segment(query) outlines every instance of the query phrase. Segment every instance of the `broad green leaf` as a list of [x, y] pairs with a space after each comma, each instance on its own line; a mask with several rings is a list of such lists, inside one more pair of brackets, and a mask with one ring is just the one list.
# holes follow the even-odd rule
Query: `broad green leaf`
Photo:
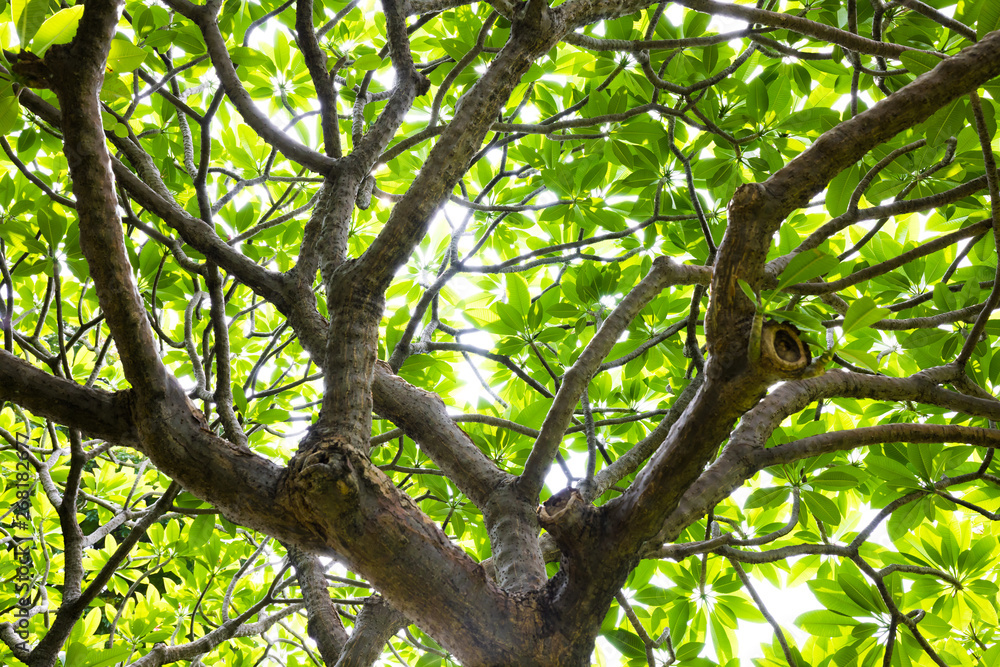
[[39, 212], [39, 227], [43, 237], [51, 247], [57, 246], [62, 241], [67, 229], [67, 220], [63, 217], [49, 210], [43, 210]]
[[361, 70], [375, 70], [382, 66], [382, 59], [376, 53], [370, 53], [360, 57], [354, 61], [354, 68]]
[[[669, 620], [670, 636], [673, 642], [678, 643], [684, 639], [688, 630], [692, 611], [694, 606], [692, 602], [683, 599], [677, 601], [671, 608], [671, 612]], [[700, 645], [695, 652], [695, 656], [701, 649]]]
[[111, 44], [107, 64], [107, 71], [114, 73], [121, 73], [134, 71], [140, 67], [144, 60], [146, 55], [145, 51], [127, 41], [120, 39], [114, 39]]
[[856, 165], [841, 171], [828, 185], [826, 193], [826, 205], [830, 215], [836, 217], [844, 214], [847, 210], [854, 191], [860, 181], [860, 171]]
[[531, 300], [527, 285], [523, 278], [518, 274], [509, 274], [507, 277], [507, 286], [508, 302], [510, 306], [522, 316], [527, 316], [531, 304]]
[[518, 310], [508, 303], [498, 302], [491, 307], [498, 315], [501, 323], [506, 326], [510, 333], [514, 333], [523, 332], [525, 328], [524, 316]]
[[27, 50], [27, 46], [43, 23], [48, 5], [47, 0], [11, 0], [11, 10], [19, 42], [22, 48]]
[[877, 593], [873, 591], [871, 586], [856, 573], [844, 566], [838, 574], [837, 581], [844, 592], [853, 602], [866, 611], [874, 614], [883, 613], [885, 609]]
[[842, 519], [840, 511], [836, 504], [831, 500], [822, 494], [813, 491], [803, 490], [802, 495], [803, 501], [812, 513], [819, 519], [826, 523], [833, 525], [838, 525]]
[[830, 109], [822, 108], [808, 108], [793, 113], [780, 120], [779, 127], [786, 131], [804, 134], [818, 134], [831, 128], [839, 122], [839, 115]]
[[741, 289], [750, 301], [754, 304], [758, 304], [758, 300], [757, 296], [754, 292], [750, 285], [746, 281], [742, 279], [738, 279], [738, 283]]
[[941, 61], [941, 59], [930, 54], [917, 51], [907, 51], [900, 55], [900, 60], [907, 69], [916, 75], [920, 75], [929, 71], [936, 67]]
[[869, 616], [870, 612], [866, 605], [859, 605], [853, 598], [846, 594], [843, 588], [839, 583], [823, 579], [815, 579], [807, 582], [809, 588], [823, 606], [830, 610], [846, 616], [857, 617]]
[[82, 4], [58, 11], [42, 23], [32, 40], [31, 51], [41, 58], [51, 45], [67, 43], [71, 41], [75, 35], [84, 8]]
[[766, 487], [754, 490], [743, 504], [746, 509], [752, 509], [762, 507], [773, 507], [783, 503], [789, 494], [789, 487]]
[[546, 308], [545, 312], [548, 316], [558, 318], [574, 318], [580, 315], [579, 309], [571, 304], [562, 302], [558, 302]]
[[627, 657], [638, 658], [645, 658], [645, 653], [643, 641], [635, 634], [622, 628], [617, 628], [604, 636], [617, 650]]
[[678, 594], [675, 592], [656, 587], [650, 585], [640, 590], [635, 597], [636, 602], [652, 606], [660, 606], [668, 604], [672, 602], [678, 598]]
[[269, 62], [269, 58], [258, 50], [248, 47], [237, 46], [230, 49], [230, 54], [234, 64], [251, 68], [257, 68], [265, 63]]
[[794, 256], [780, 275], [777, 290], [782, 290], [792, 284], [807, 282], [814, 278], [824, 275], [839, 265], [839, 260], [834, 256], [816, 249], [811, 249], [799, 253]]
[[852, 627], [858, 625], [858, 621], [853, 618], [828, 610], [816, 610], [803, 613], [796, 619], [796, 623], [809, 633], [823, 637], [837, 637], [842, 636]]
[[926, 122], [926, 138], [929, 146], [936, 146], [944, 144], [951, 137], [956, 136], [966, 123], [967, 101], [961, 97], [937, 112]]
[[868, 296], [864, 296], [854, 301], [850, 306], [846, 314], [842, 325], [842, 329], [845, 334], [865, 328], [878, 321], [885, 318], [889, 313], [889, 309], [876, 306], [874, 300]]
[[274, 64], [278, 71], [285, 71], [288, 67], [290, 60], [290, 47], [288, 38], [282, 30], [275, 35], [274, 50]]
[[898, 540], [910, 533], [927, 517], [927, 499], [920, 499], [915, 502], [911, 502], [894, 511], [886, 524], [886, 529], [890, 538], [894, 540]]
[[753, 112], [759, 114], [763, 114], [768, 108], [768, 96], [767, 87], [763, 80], [758, 77], [750, 85], [750, 94], [748, 100], [749, 109]]
[[816, 332], [825, 334], [827, 330], [821, 319], [812, 316], [806, 312], [802, 311], [796, 311], [783, 310], [771, 312], [772, 316], [776, 319], [789, 322], [797, 326], [800, 330]]
[[919, 485], [915, 476], [906, 466], [894, 459], [873, 454], [869, 454], [865, 459], [866, 465], [875, 477], [889, 483], [901, 486], [908, 487], [917, 488]]
[[810, 478], [810, 483], [815, 486], [830, 490], [839, 491], [858, 488], [859, 485], [867, 476], [864, 471], [852, 466], [836, 466], [838, 467], [825, 470], [821, 473]]
[[87, 657], [89, 654], [89, 649], [83, 642], [77, 641], [73, 641], [67, 646], [66, 650], [64, 667], [87, 667]]
[[128, 646], [117, 646], [110, 649], [91, 650], [87, 656], [84, 667], [111, 667], [129, 657], [134, 650]]
[[985, 0], [978, 5], [978, 14], [976, 26], [977, 39], [981, 40], [989, 33], [1000, 28], [1000, 4], [989, 0]]
[[18, 120], [20, 114], [20, 110], [18, 102], [12, 91], [12, 84], [3, 82], [0, 86], [0, 135], [6, 135], [14, 128]]
[[989, 665], [1000, 664], [1000, 642], [987, 649], [980, 657], [980, 665], [987, 666]]
[[91, 608], [85, 615], [83, 619], [83, 636], [86, 637], [92, 636], [97, 630], [101, 620], [101, 610], [97, 608]]
[[215, 518], [214, 514], [200, 514], [195, 518], [190, 527], [188, 537], [188, 547], [191, 549], [196, 549], [204, 545], [209, 539], [214, 531], [215, 525]]

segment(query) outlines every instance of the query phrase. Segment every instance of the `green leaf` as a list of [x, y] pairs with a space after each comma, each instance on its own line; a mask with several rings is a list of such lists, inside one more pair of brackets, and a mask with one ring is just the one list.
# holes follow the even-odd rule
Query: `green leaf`
[[916, 529], [927, 516], [928, 500], [924, 498], [914, 502], [909, 503], [894, 511], [892, 515], [886, 524], [887, 533], [892, 540], [899, 540]]
[[41, 209], [38, 215], [39, 228], [43, 236], [51, 247], [56, 247], [62, 241], [67, 229], [67, 220], [49, 209]]
[[986, 650], [980, 657], [980, 662], [979, 664], [984, 666], [1000, 664], [1000, 643], [997, 643]]
[[931, 54], [917, 51], [907, 51], [900, 55], [900, 60], [907, 69], [916, 75], [926, 73], [941, 63], [941, 59]]
[[621, 628], [617, 628], [604, 635], [608, 642], [626, 657], [635, 658], [645, 658], [645, 650], [643, 642], [636, 634]]
[[960, 98], [935, 113], [926, 123], [926, 137], [928, 146], [936, 146], [944, 144], [950, 137], [957, 136], [959, 132], [966, 124], [967, 102], [965, 98]]
[[673, 591], [667, 590], [650, 585], [639, 590], [634, 597], [635, 601], [645, 605], [656, 606], [663, 606], [671, 603], [679, 597], [679, 594]]
[[83, 663], [84, 667], [112, 667], [117, 663], [122, 661], [132, 654], [133, 649], [128, 646], [119, 646], [108, 649], [104, 649], [96, 650], [90, 649], [85, 662]]
[[77, 641], [71, 643], [67, 646], [64, 667], [87, 667], [87, 658], [89, 651], [88, 647], [82, 642]]
[[42, 23], [31, 42], [31, 51], [41, 58], [51, 45], [68, 43], [72, 40], [76, 33], [84, 8], [81, 4], [57, 12]]
[[230, 55], [234, 64], [251, 68], [258, 68], [271, 61], [266, 55], [255, 49], [248, 47], [238, 46], [230, 49]]
[[12, 91], [12, 85], [8, 82], [0, 82], [0, 135], [7, 135], [16, 125], [20, 115], [20, 107], [17, 100]]
[[978, 7], [978, 18], [976, 24], [977, 39], [981, 40], [989, 33], [1000, 28], [1000, 4], [989, 0], [984, 0]]
[[843, 636], [849, 628], [858, 625], [858, 620], [829, 610], [814, 610], [803, 613], [796, 619], [796, 623], [806, 631], [814, 635], [822, 637], [836, 637]]
[[780, 275], [777, 290], [782, 290], [792, 284], [807, 282], [814, 278], [824, 275], [839, 265], [839, 260], [834, 256], [816, 249], [811, 249], [799, 253], [794, 256]]
[[507, 275], [507, 284], [508, 304], [522, 316], [527, 316], [531, 304], [531, 300], [527, 284], [523, 278], [517, 273]]
[[809, 588], [823, 606], [830, 610], [846, 616], [858, 617], [870, 615], [866, 606], [858, 605], [852, 598], [847, 595], [839, 584], [825, 579], [816, 579], [806, 582]]
[[275, 35], [274, 48], [274, 64], [278, 71], [285, 71], [288, 67], [290, 60], [290, 47], [288, 38], [282, 30]]
[[738, 283], [741, 289], [747, 297], [752, 303], [756, 305], [759, 303], [757, 296], [754, 292], [750, 285], [746, 281], [742, 279], [738, 279]]
[[860, 182], [860, 171], [856, 165], [842, 171], [828, 184], [825, 202], [831, 216], [836, 217], [842, 215], [847, 211], [853, 192]]
[[832, 525], [837, 525], [841, 522], [842, 518], [840, 511], [836, 503], [822, 494], [813, 491], [803, 490], [802, 495], [803, 501], [812, 513], [819, 519], [825, 523]]
[[752, 492], [742, 506], [747, 510], [764, 507], [771, 508], [784, 503], [789, 493], [789, 487], [784, 486], [778, 487], [766, 487], [757, 489]]
[[48, 6], [48, 0], [11, 0], [12, 14], [19, 42], [24, 50], [28, 45], [43, 22]]
[[789, 322], [795, 325], [801, 330], [821, 333], [825, 334], [827, 329], [820, 319], [811, 315], [804, 311], [794, 311], [783, 310], [779, 311], [772, 311], [771, 316], [776, 319]]
[[361, 70], [375, 70], [381, 67], [383, 60], [375, 53], [370, 53], [360, 57], [354, 61], [354, 68]]
[[850, 571], [845, 565], [838, 573], [837, 582], [849, 598], [857, 605], [863, 609], [874, 614], [883, 613], [884, 606], [870, 585], [855, 572]]
[[523, 315], [515, 308], [509, 304], [501, 302], [497, 302], [492, 308], [498, 315], [502, 324], [507, 327], [510, 333], [518, 333], [525, 331], [525, 324]]
[[781, 119], [778, 126], [781, 130], [801, 134], [818, 134], [831, 128], [839, 122], [839, 116], [834, 110], [823, 108], [807, 108], [789, 115]]
[[825, 470], [821, 473], [810, 478], [810, 484], [816, 487], [834, 491], [841, 491], [858, 488], [860, 482], [864, 480], [867, 476], [863, 471], [851, 466], [840, 466]]
[[841, 326], [844, 334], [865, 328], [878, 321], [885, 318], [890, 312], [889, 309], [876, 306], [873, 299], [868, 296], [863, 296], [852, 303], [849, 307]]
[[873, 454], [869, 454], [865, 459], [865, 464], [875, 477], [885, 482], [900, 486], [917, 488], [919, 485], [915, 476], [906, 466], [894, 459]]
[[765, 113], [768, 109], [768, 96], [767, 87], [764, 81], [759, 76], [750, 84], [749, 91], [749, 96], [747, 101], [748, 109], [753, 113], [759, 115]]
[[145, 51], [127, 41], [120, 39], [114, 39], [111, 44], [107, 64], [107, 71], [114, 73], [130, 72], [139, 68], [142, 64], [146, 56]]
[[579, 308], [571, 304], [563, 302], [558, 302], [544, 309], [547, 316], [558, 318], [573, 318], [578, 317], [580, 313]]
[[188, 535], [188, 545], [190, 549], [194, 550], [206, 544], [214, 531], [215, 525], [215, 518], [214, 514], [200, 514], [195, 518], [190, 527]]

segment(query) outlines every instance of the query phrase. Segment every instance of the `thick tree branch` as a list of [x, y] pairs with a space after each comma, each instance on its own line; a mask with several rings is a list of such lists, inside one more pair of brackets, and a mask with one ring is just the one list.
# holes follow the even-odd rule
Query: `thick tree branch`
[[356, 270], [372, 284], [383, 290], [423, 236], [432, 216], [466, 169], [469, 160], [481, 145], [484, 137], [520, 79], [537, 57], [547, 52], [565, 30], [564, 26], [556, 21], [543, 0], [530, 0], [514, 20], [510, 39], [484, 74], [463, 99], [460, 105], [461, 111], [445, 130], [401, 201], [396, 205], [382, 230], [358, 262]]
[[710, 0], [674, 0], [678, 4], [694, 10], [714, 15], [743, 19], [748, 22], [791, 31], [831, 44], [838, 45], [849, 51], [877, 56], [898, 58], [902, 53], [916, 49], [909, 47], [868, 39], [853, 33], [793, 15], [769, 11], [751, 6], [717, 2]]
[[[985, 165], [991, 205], [991, 219], [995, 251], [1000, 255], [1000, 180], [997, 175], [997, 167], [992, 145], [993, 141], [986, 124], [978, 94], [974, 90], [969, 96]], [[998, 259], [993, 286], [989, 295], [970, 332], [966, 341], [956, 359], [956, 365], [964, 368], [968, 362], [985, 329], [987, 322], [1000, 302], [1000, 259]]]
[[943, 61], [937, 67], [873, 106], [821, 135], [811, 146], [762, 184], [744, 185], [737, 190], [729, 209], [729, 224], [713, 279], [712, 298], [706, 318], [706, 336], [715, 361], [712, 365], [721, 373], [736, 372], [744, 359], [753, 306], [737, 286], [738, 279], [747, 280], [753, 287], [760, 284], [767, 247], [774, 233], [788, 214], [806, 204], [838, 174], [874, 148], [900, 132], [924, 120], [944, 106], [1000, 74], [1000, 30], [985, 37], [982, 41]]
[[297, 0], [296, 11], [296, 28], [297, 40], [314, 85], [319, 104], [325, 151], [332, 158], [341, 158], [341, 151], [337, 112], [337, 96], [332, 75], [327, 70], [327, 57], [320, 47], [313, 26], [313, 0]]
[[563, 376], [562, 383], [546, 416], [518, 483], [525, 495], [529, 497], [537, 497], [543, 486], [545, 477], [557, 452], [563, 436], [572, 416], [580, 395], [618, 339], [621, 333], [641, 310], [667, 286], [700, 281], [704, 268], [677, 264], [665, 257], [657, 257], [646, 277], [630, 291], [603, 323], [598, 331], [570, 369]]
[[511, 476], [498, 470], [495, 464], [489, 460], [449, 416], [445, 405], [437, 395], [414, 387], [392, 373], [386, 364], [377, 362], [372, 385], [375, 412], [388, 418], [402, 428], [421, 448], [478, 507], [484, 507], [492, 493]]
[[136, 427], [133, 423], [128, 392], [111, 393], [77, 384], [71, 381], [55, 377], [30, 365], [5, 351], [0, 350], [0, 401], [9, 400], [41, 416], [72, 428], [76, 428], [92, 436], [124, 445], [136, 446], [138, 435]]
[[760, 467], [787, 463], [833, 451], [845, 451], [861, 447], [890, 442], [935, 443], [962, 443], [996, 449], [1000, 446], [1000, 431], [985, 428], [936, 424], [909, 424], [899, 423], [864, 427], [843, 431], [833, 431], [797, 440], [761, 451], [754, 457]]
[[332, 602], [328, 591], [325, 570], [317, 557], [290, 544], [287, 548], [289, 557], [295, 568], [298, 585], [302, 592], [309, 618], [308, 625], [309, 633], [316, 641], [321, 655], [327, 666], [334, 665], [339, 658], [348, 638], [347, 633]]
[[989, 34], [980, 42], [943, 61], [939, 65], [864, 112], [840, 124], [822, 135], [807, 149], [764, 183], [768, 196], [767, 216], [773, 221], [767, 228], [771, 228], [791, 211], [804, 205], [827, 185], [835, 175], [861, 158], [869, 151], [900, 132], [921, 122], [949, 103], [977, 88], [1000, 74], [1000, 30]]
[[371, 596], [365, 603], [355, 622], [353, 631], [345, 646], [339, 659], [334, 667], [369, 667], [375, 663], [389, 639], [407, 624], [407, 619], [380, 596]]
[[69, 45], [56, 45], [46, 53], [45, 62], [62, 110], [65, 152], [76, 195], [80, 230], [80, 246], [88, 262], [103, 311], [116, 342], [126, 375], [134, 385], [143, 387], [149, 394], [162, 395], [166, 392], [165, 372], [157, 353], [141, 296], [135, 286], [126, 254], [111, 170], [110, 157], [106, 148], [100, 107], [97, 96], [103, 81], [104, 67], [120, 9], [116, 2], [106, 0], [85, 8], [76, 38]]
[[222, 3], [214, 1], [202, 6], [196, 5], [187, 0], [167, 0], [167, 4], [175, 11], [193, 21], [200, 29], [217, 74], [229, 98], [237, 109], [244, 121], [257, 132], [260, 137], [279, 150], [287, 157], [320, 174], [327, 175], [337, 164], [336, 160], [311, 149], [297, 142], [270, 121], [266, 114], [259, 110], [242, 84], [230, 57], [224, 38], [215, 19]]
[[383, 111], [359, 144], [354, 147], [352, 157], [356, 164], [366, 175], [401, 125], [404, 117], [411, 107], [414, 99], [426, 92], [430, 84], [426, 78], [415, 69], [410, 50], [405, 21], [405, 8], [402, 0], [381, 0], [385, 17], [389, 51], [395, 74], [395, 86]]

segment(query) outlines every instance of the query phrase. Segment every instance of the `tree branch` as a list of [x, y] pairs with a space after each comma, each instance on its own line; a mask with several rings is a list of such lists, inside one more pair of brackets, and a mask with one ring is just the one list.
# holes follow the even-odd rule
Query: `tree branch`
[[787, 463], [833, 451], [844, 451], [870, 445], [891, 442], [934, 443], [962, 443], [992, 448], [1000, 447], [1000, 432], [992, 429], [954, 425], [928, 424], [882, 424], [876, 426], [829, 432], [793, 441], [759, 452], [755, 458], [761, 467]]
[[138, 433], [131, 414], [129, 392], [111, 393], [77, 384], [71, 381], [55, 377], [30, 365], [5, 351], [0, 350], [0, 401], [9, 400], [41, 416], [72, 428], [76, 428], [92, 436], [120, 444], [135, 446], [138, 442]]
[[201, 31], [207, 49], [218, 76], [229, 98], [243, 119], [260, 137], [279, 150], [287, 157], [320, 174], [327, 175], [337, 164], [336, 160], [311, 149], [297, 142], [270, 121], [266, 114], [259, 110], [242, 84], [230, 57], [227, 46], [216, 21], [216, 16], [222, 3], [214, 0], [203, 6], [195, 5], [188, 0], [166, 0], [166, 4], [175, 11], [193, 21]]
[[619, 304], [603, 323], [601, 327], [570, 369], [564, 374], [562, 383], [546, 416], [518, 483], [525, 495], [536, 498], [540, 492], [546, 475], [557, 452], [581, 393], [618, 339], [621, 333], [641, 310], [665, 288], [671, 285], [699, 282], [703, 271], [702, 267], [678, 265], [665, 257], [657, 257], [647, 275]]

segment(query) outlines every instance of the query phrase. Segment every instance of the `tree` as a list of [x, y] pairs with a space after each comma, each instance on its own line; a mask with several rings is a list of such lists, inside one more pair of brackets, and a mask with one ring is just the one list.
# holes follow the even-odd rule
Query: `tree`
[[[740, 664], [734, 634], [739, 619], [774, 627], [757, 665], [997, 665], [997, 536], [1000, 354], [995, 353], [1000, 202], [995, 155], [1000, 6], [992, 0], [674, 2], [382, 0], [378, 7], [306, 0], [51, 3], [15, 0], [3, 9], [9, 24], [0, 120], [3, 131], [0, 396], [4, 479], [3, 664], [369, 665], [390, 650], [409, 664], [589, 665], [599, 635], [634, 664]], [[796, 642], [769, 611], [761, 581], [780, 587], [806, 581], [821, 606], [797, 619], [809, 638]]]

